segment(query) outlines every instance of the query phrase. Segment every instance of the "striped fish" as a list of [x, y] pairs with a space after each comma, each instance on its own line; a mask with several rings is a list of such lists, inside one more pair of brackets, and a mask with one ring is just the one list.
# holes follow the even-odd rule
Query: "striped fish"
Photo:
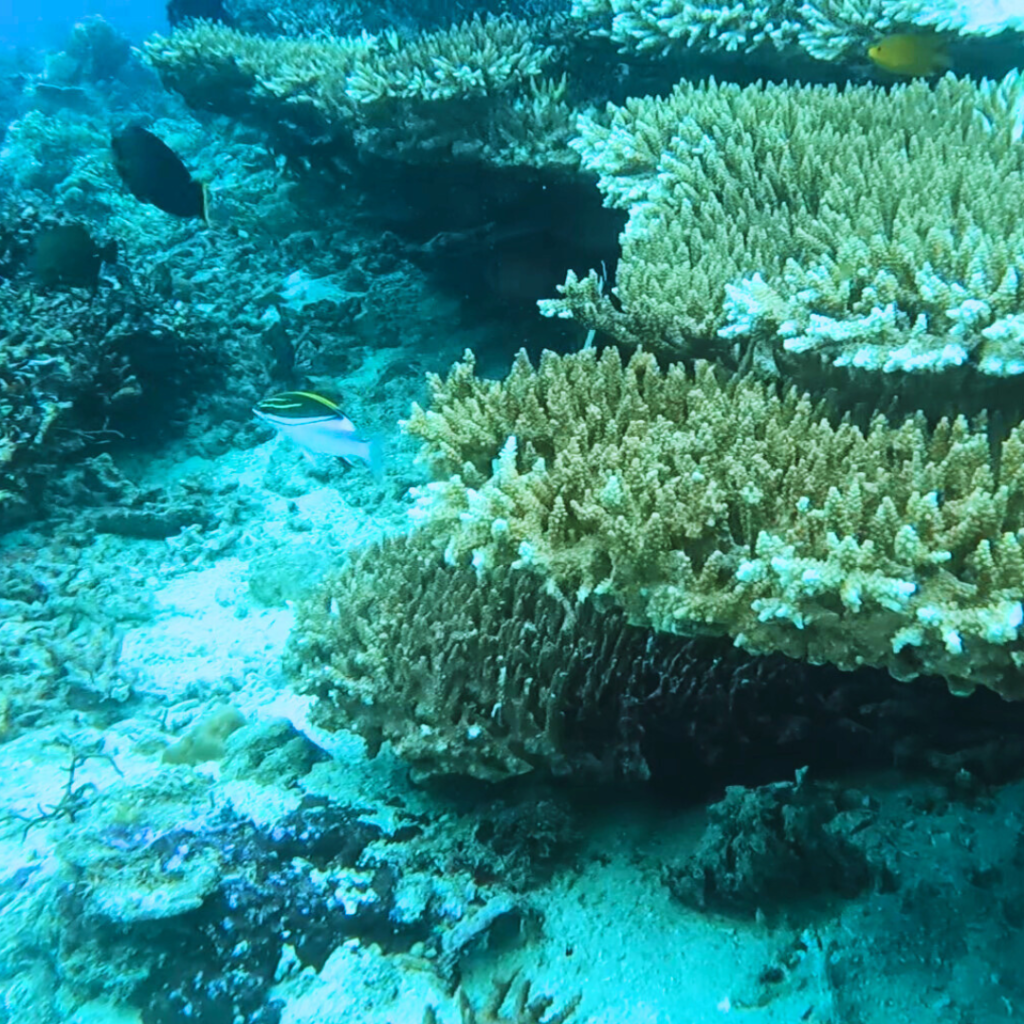
[[338, 457], [348, 462], [357, 459], [364, 461], [378, 477], [382, 469], [382, 452], [379, 440], [361, 440], [354, 425], [335, 402], [315, 392], [288, 391], [265, 398], [253, 407], [254, 414], [270, 424], [279, 432], [297, 444], [307, 455], [322, 454]]

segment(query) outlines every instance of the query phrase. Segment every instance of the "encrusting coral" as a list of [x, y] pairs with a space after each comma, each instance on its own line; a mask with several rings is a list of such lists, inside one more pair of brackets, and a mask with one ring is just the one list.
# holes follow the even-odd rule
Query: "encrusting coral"
[[680, 83], [669, 97], [634, 99], [611, 109], [609, 124], [582, 114], [574, 143], [586, 168], [596, 172], [608, 205], [630, 211], [612, 295], [596, 271], [581, 279], [570, 272], [561, 298], [540, 303], [545, 314], [572, 317], [623, 342], [673, 357], [736, 358], [735, 345], [767, 366], [816, 371], [823, 363], [869, 373], [939, 371], [960, 367], [994, 378], [1024, 374], [1024, 228], [1017, 212], [1024, 207], [1024, 148], [1020, 147], [1023, 79], [1015, 73], [999, 83], [974, 84], [947, 76], [933, 88], [921, 83], [882, 88]]
[[272, 38], [251, 35], [217, 24], [197, 22], [146, 43], [147, 58], [167, 84], [195, 106], [211, 106], [234, 113], [244, 110], [269, 123], [288, 122], [318, 137], [351, 137], [364, 151], [400, 160], [477, 159], [493, 163], [576, 168], [579, 159], [566, 146], [574, 111], [565, 100], [565, 79], [542, 77], [556, 52], [529, 23], [508, 17], [475, 18], [451, 27], [407, 37], [393, 31], [344, 37]]
[[1008, 697], [1024, 697], [1024, 650], [1019, 639], [1024, 612], [1024, 427], [1018, 425], [993, 452], [984, 424], [943, 420], [930, 429], [920, 414], [893, 425], [878, 414], [863, 431], [846, 418], [836, 421], [795, 387], [782, 392], [748, 376], [722, 381], [710, 364], [698, 363], [692, 375], [678, 364], [662, 372], [651, 353], [636, 353], [625, 367], [615, 349], [562, 356], [545, 353], [536, 371], [521, 353], [505, 382], [478, 380], [471, 355], [445, 380], [431, 378], [431, 410], [415, 408], [404, 429], [421, 440], [437, 481], [420, 494], [419, 514], [450, 533], [447, 557], [457, 564], [466, 557], [484, 574], [503, 566], [538, 569], [562, 595], [606, 595], [635, 621], [667, 632], [728, 634], [741, 647], [849, 669], [875, 665], [902, 679], [937, 673], [958, 693], [983, 684]]

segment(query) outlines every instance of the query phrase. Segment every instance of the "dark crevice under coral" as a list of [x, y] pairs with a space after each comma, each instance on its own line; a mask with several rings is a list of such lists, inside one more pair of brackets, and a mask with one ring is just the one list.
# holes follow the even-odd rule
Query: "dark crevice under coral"
[[355, 728], [376, 750], [385, 739], [425, 778], [464, 775], [496, 782], [525, 774], [607, 783], [649, 781], [654, 791], [688, 801], [732, 784], [759, 785], [810, 765], [818, 776], [890, 765], [950, 775], [961, 768], [990, 783], [1016, 776], [1024, 766], [1024, 709], [985, 691], [966, 699], [950, 695], [939, 680], [923, 679], [909, 686], [878, 670], [845, 671], [743, 652], [724, 639], [673, 636], [630, 625], [621, 611], [546, 593], [542, 580], [526, 571], [494, 571], [482, 580], [471, 567], [452, 567], [427, 538], [397, 538], [354, 558], [302, 607], [289, 658], [291, 669], [318, 699], [313, 715], [323, 728]]

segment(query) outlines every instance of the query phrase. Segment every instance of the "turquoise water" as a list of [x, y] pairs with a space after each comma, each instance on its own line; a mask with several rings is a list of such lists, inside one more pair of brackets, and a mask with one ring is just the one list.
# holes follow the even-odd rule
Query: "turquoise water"
[[[1024, 196], [1024, 7], [1012, 0], [853, 3], [447, 2], [175, 3], [166, 34], [139, 41], [132, 24], [87, 17], [58, 44], [42, 34], [0, 59], [0, 1023], [89, 1024], [695, 1024], [740, 1019], [760, 1024], [995, 1024], [1024, 1008], [1024, 732], [1019, 444], [1024, 242], [1017, 199]], [[634, 392], [610, 360], [591, 378], [585, 352], [639, 347], [657, 356]], [[678, 387], [654, 412], [660, 371]], [[678, 373], [722, 387], [684, 393]], [[946, 452], [942, 419], [965, 416]]]

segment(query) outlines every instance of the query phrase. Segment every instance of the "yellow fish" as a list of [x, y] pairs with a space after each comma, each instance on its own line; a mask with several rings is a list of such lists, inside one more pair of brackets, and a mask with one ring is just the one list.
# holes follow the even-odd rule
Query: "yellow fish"
[[878, 67], [893, 74], [914, 77], [929, 77], [947, 70], [951, 65], [946, 40], [940, 36], [898, 33], [884, 37], [868, 48], [867, 55]]

